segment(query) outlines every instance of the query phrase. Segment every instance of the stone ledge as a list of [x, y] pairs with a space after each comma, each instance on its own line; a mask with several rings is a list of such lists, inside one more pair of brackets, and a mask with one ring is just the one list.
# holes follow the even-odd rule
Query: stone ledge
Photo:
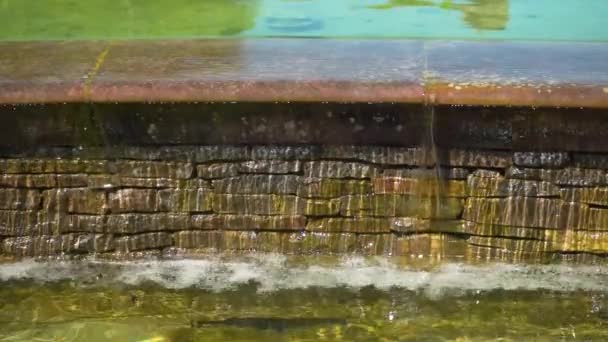
[[[386, 102], [449, 104], [583, 107], [608, 108], [608, 49], [604, 44], [582, 43], [467, 42], [446, 42], [401, 40], [257, 39], [253, 40], [164, 40], [106, 42], [0, 42], [0, 76], [0, 103], [106, 102], [219, 101], [241, 101], [264, 102], [285, 101]], [[294, 58], [294, 56], [315, 56], [315, 58]]]

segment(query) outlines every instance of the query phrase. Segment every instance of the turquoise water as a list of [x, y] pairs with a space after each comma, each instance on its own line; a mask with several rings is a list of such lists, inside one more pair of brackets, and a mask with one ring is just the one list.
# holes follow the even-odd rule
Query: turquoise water
[[0, 40], [109, 39], [256, 37], [399, 38], [490, 40], [596, 41], [608, 41], [608, 32], [605, 17], [608, 12], [608, 1], [602, 0], [331, 0], [157, 0], [153, 1], [133, 0], [0, 0]]

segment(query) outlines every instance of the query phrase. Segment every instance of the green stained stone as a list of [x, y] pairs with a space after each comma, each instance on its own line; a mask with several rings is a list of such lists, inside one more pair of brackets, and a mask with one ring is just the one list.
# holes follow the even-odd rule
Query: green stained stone
[[347, 195], [362, 194], [372, 193], [372, 185], [370, 181], [366, 180], [350, 180], [330, 179], [306, 178], [299, 186], [297, 190], [298, 196], [308, 198], [335, 198]]
[[411, 217], [427, 219], [429, 218], [442, 219], [449, 219], [458, 218], [462, 211], [462, 201], [455, 198], [439, 198], [420, 197], [407, 195], [389, 194], [379, 194], [377, 195], [365, 195], [345, 196], [340, 199], [340, 214], [344, 216], [369, 216], [392, 217]]

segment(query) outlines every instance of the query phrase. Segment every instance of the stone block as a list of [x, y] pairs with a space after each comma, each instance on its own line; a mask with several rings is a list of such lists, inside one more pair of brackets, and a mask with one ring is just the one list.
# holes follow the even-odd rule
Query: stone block
[[379, 174], [379, 169], [372, 165], [356, 162], [330, 161], [313, 161], [304, 163], [304, 176], [310, 178], [370, 178]]
[[542, 251], [532, 252], [514, 251], [501, 248], [491, 247], [472, 245], [468, 245], [465, 255], [465, 259], [469, 262], [490, 261], [496, 262], [511, 263], [534, 262], [539, 262], [547, 259], [548, 255]]
[[160, 214], [129, 214], [113, 215], [107, 216], [107, 231], [116, 234], [136, 234], [148, 232], [168, 231], [187, 230], [190, 226], [190, 215], [167, 213], [162, 213]]
[[51, 236], [47, 235], [30, 237], [17, 237], [7, 238], [2, 241], [2, 251], [7, 254], [19, 257], [50, 256], [58, 256], [62, 254], [83, 254], [97, 252], [108, 252], [115, 248], [113, 235], [95, 234], [65, 234]]
[[159, 178], [182, 179], [187, 179], [192, 178], [194, 167], [191, 163], [187, 163], [164, 161], [119, 161], [114, 163], [118, 174], [123, 177], [132, 178]]
[[569, 202], [577, 202], [595, 205], [600, 206], [608, 206], [608, 187], [593, 187], [591, 188], [564, 188], [560, 190], [560, 196], [564, 201]]
[[60, 188], [81, 187], [86, 187], [88, 183], [87, 180], [87, 175], [83, 174], [62, 174], [58, 175], [54, 174], [39, 174], [33, 175], [11, 174], [0, 175], [0, 187], [25, 188], [33, 188], [44, 189], [60, 187]]
[[462, 211], [463, 205], [461, 199], [451, 198], [435, 198], [393, 194], [380, 194], [376, 195], [363, 195], [345, 196], [340, 199], [340, 214], [343, 216], [368, 216], [391, 217], [406, 217], [444, 219], [454, 219], [459, 217]]
[[552, 237], [552, 231], [548, 231], [545, 229], [539, 228], [519, 227], [499, 225], [479, 223], [465, 221], [462, 225], [463, 231], [461, 232], [472, 235], [491, 237], [516, 238], [534, 240], [545, 240]]
[[447, 234], [412, 234], [410, 235], [391, 235], [389, 243], [390, 256], [406, 256], [418, 258], [431, 258], [440, 259], [448, 257], [459, 257], [463, 256], [466, 250], [466, 240], [451, 236]]
[[391, 233], [392, 219], [388, 218], [376, 218], [368, 217], [352, 218], [332, 217], [328, 218], [313, 219], [309, 220], [306, 226], [306, 230], [310, 232], [339, 233]]
[[401, 147], [379, 146], [336, 145], [327, 145], [321, 147], [321, 158], [326, 159], [332, 159], [355, 160], [374, 164], [387, 165], [433, 166], [435, 163], [430, 149]]
[[76, 189], [65, 189], [49, 190], [43, 191], [43, 208], [48, 212], [53, 212], [79, 214], [104, 214], [108, 208], [106, 201], [106, 196], [104, 192], [85, 188], [80, 188]]
[[311, 145], [288, 146], [282, 145], [256, 145], [251, 147], [248, 157], [242, 159], [259, 160], [301, 160], [299, 161], [308, 160], [313, 160], [318, 158], [320, 154], [319, 147]]
[[573, 163], [575, 167], [589, 169], [601, 169], [608, 170], [608, 153], [573, 153]]
[[0, 189], [0, 209], [5, 210], [28, 210], [37, 209], [40, 205], [41, 201], [40, 192], [35, 190], [15, 189]]
[[524, 197], [559, 197], [560, 189], [552, 183], [541, 181], [517, 179], [509, 179], [502, 177], [478, 177], [471, 175], [467, 182], [469, 196], [474, 197], [509, 197], [513, 196]]
[[181, 231], [173, 234], [174, 245], [178, 248], [191, 249], [211, 249], [218, 250], [222, 248], [224, 244], [223, 242], [224, 238], [223, 232], [217, 231], [199, 231]]
[[522, 227], [557, 229], [584, 229], [587, 225], [588, 206], [575, 203], [568, 203], [558, 199], [539, 198], [527, 197], [508, 197], [506, 198], [467, 198], [463, 215], [463, 219], [473, 222], [480, 223]]
[[336, 198], [347, 195], [364, 194], [369, 194], [373, 191], [371, 182], [368, 180], [354, 180], [332, 179], [304, 178], [297, 190], [297, 195], [306, 198]]
[[608, 177], [605, 170], [595, 169], [568, 168], [560, 169], [536, 169], [512, 167], [507, 170], [506, 175], [507, 178], [545, 181], [561, 186], [584, 187], [588, 187], [608, 185]]
[[109, 194], [109, 206], [112, 213], [153, 213], [163, 211], [168, 211], [168, 203], [161, 203], [161, 201], [157, 190], [139, 189], [121, 189], [117, 191]]
[[243, 176], [212, 180], [212, 186], [215, 193], [234, 194], [296, 194], [300, 183], [302, 179], [300, 176], [292, 175], [241, 175]]
[[372, 179], [374, 194], [396, 194], [413, 195], [425, 197], [431, 197], [435, 196], [444, 197], [466, 197], [467, 193], [465, 181], [451, 180], [438, 181], [437, 179], [421, 179], [409, 178], [387, 177], [378, 177]]
[[0, 236], [25, 236], [44, 235], [48, 235], [52, 233], [46, 226], [40, 227], [38, 225], [38, 218], [39, 214], [38, 211], [30, 211], [2, 210], [0, 213]]
[[394, 168], [384, 169], [382, 173], [382, 177], [397, 177], [404, 178], [427, 179], [437, 179], [460, 180], [466, 180], [470, 172], [468, 169], [462, 168], [438, 167], [430, 168], [422, 168], [418, 167], [416, 168], [408, 168], [398, 169]]
[[302, 172], [302, 162], [298, 160], [292, 160], [288, 161], [282, 160], [254, 160], [250, 161], [242, 162], [238, 164], [238, 172], [246, 174], [296, 174]]
[[192, 228], [208, 230], [230, 230], [267, 231], [278, 230], [282, 231], [289, 230], [303, 230], [306, 226], [306, 217], [299, 215], [287, 215], [271, 216], [249, 215], [194, 215], [192, 218]]
[[322, 254], [329, 255], [353, 253], [357, 251], [357, 235], [353, 233], [334, 233], [312, 232], [304, 234], [302, 241], [302, 251], [306, 254]]
[[447, 159], [441, 161], [441, 164], [454, 167], [472, 167], [479, 168], [502, 169], [506, 168], [512, 164], [512, 157], [510, 152], [504, 151], [474, 150], [449, 150]]
[[562, 232], [559, 238], [552, 240], [550, 249], [555, 251], [569, 253], [591, 253], [606, 254], [608, 250], [608, 232], [597, 232], [577, 231], [567, 230]]
[[463, 221], [454, 219], [450, 220], [432, 220], [406, 217], [390, 218], [391, 226], [391, 231], [398, 233], [412, 234], [431, 233], [465, 234], [463, 225]]
[[235, 163], [216, 163], [212, 164], [208, 164], [198, 165], [196, 169], [197, 171], [197, 177], [205, 179], [217, 179], [233, 177], [238, 176], [239, 164]]
[[497, 248], [506, 250], [517, 253], [531, 254], [538, 253], [543, 253], [551, 250], [551, 242], [549, 241], [530, 240], [522, 239], [514, 239], [499, 237], [492, 237], [472, 236], [467, 240], [469, 244], [482, 247], [486, 247]]
[[0, 169], [5, 174], [74, 174], [83, 173], [88, 174], [107, 173], [111, 168], [109, 161], [101, 160], [64, 159], [0, 159]]
[[210, 189], [203, 188], [197, 189], [181, 189], [175, 190], [171, 189], [161, 190], [158, 193], [158, 198], [160, 211], [186, 212], [189, 213], [200, 213], [213, 211], [212, 210], [213, 195]]
[[337, 215], [339, 208], [339, 202], [335, 200], [309, 200], [290, 195], [247, 195], [215, 194], [213, 202], [213, 212], [220, 214], [263, 215], [295, 215], [318, 216], [326, 216]]
[[567, 166], [571, 161], [569, 153], [565, 152], [514, 152], [513, 157], [513, 164], [517, 166], [533, 168], [548, 168], [552, 169], [561, 168]]
[[154, 232], [152, 233], [148, 233], [126, 236], [115, 239], [116, 249], [117, 252], [128, 253], [132, 251], [136, 251], [154, 249], [160, 249], [171, 246], [173, 243], [173, 239], [171, 234], [164, 232]]

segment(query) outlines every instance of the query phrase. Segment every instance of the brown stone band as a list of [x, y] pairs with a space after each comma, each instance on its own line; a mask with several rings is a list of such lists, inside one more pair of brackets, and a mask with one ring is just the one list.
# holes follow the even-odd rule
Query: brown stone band
[[0, 43], [0, 103], [123, 102], [167, 102], [226, 101], [271, 102], [303, 101], [310, 102], [389, 102], [412, 103], [578, 107], [608, 108], [608, 47], [602, 44], [582, 43], [468, 42], [430, 42], [401, 40], [259, 39], [255, 40], [195, 40], [141, 41], [15, 42]]

